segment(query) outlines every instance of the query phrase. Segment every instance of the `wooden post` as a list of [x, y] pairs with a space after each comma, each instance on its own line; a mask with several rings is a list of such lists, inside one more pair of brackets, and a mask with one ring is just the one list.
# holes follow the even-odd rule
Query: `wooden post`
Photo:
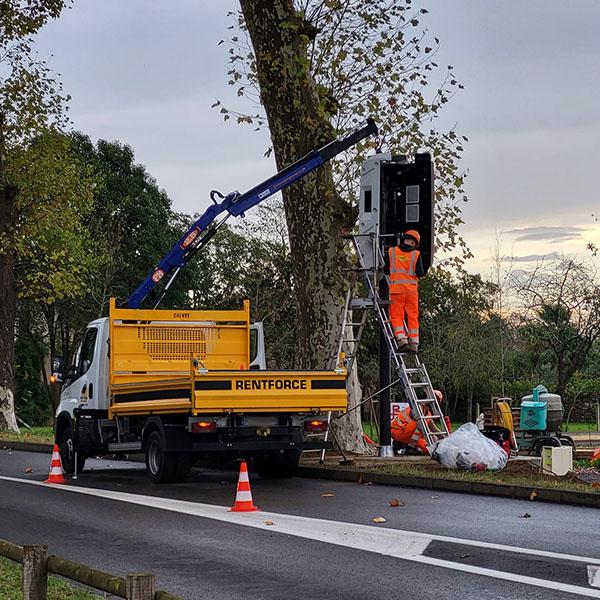
[[47, 566], [47, 546], [43, 545], [23, 545], [23, 596], [24, 600], [47, 600], [47, 577], [48, 573]]
[[150, 574], [128, 574], [126, 582], [126, 600], [153, 600], [155, 592], [155, 586], [154, 575]]

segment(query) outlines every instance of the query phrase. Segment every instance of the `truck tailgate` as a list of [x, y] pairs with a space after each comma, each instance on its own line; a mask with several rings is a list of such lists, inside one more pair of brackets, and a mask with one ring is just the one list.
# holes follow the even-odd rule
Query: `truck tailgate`
[[312, 371], [308, 372], [296, 371], [245, 371], [210, 371], [206, 373], [195, 373], [193, 380], [193, 414], [233, 412], [291, 412], [336, 411], [345, 410], [347, 405], [346, 375], [328, 371]]

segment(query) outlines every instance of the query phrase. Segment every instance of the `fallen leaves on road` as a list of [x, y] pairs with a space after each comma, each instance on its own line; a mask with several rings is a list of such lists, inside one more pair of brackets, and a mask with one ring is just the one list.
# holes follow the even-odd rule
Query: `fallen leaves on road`
[[468, 553], [463, 553], [465, 554], [461, 554], [459, 558], [462, 559], [464, 559], [470, 557], [470, 554]]
[[433, 499], [439, 499], [440, 497], [436, 495], [430, 497]]
[[32, 467], [28, 467], [25, 469], [25, 473], [31, 473], [33, 472], [33, 468]]
[[528, 513], [526, 512], [520, 515], [519, 514], [519, 518], [531, 518], [531, 515]]
[[264, 524], [268, 526], [273, 526], [274, 524], [274, 522], [270, 520], [266, 520], [265, 522], [264, 520]]
[[322, 499], [323, 498], [326, 498], [335, 497], [335, 493], [329, 492], [325, 492], [321, 494]]
[[405, 503], [399, 499], [397, 498], [393, 498], [395, 499], [389, 500], [389, 505], [392, 507], [400, 507], [405, 506]]
[[538, 495], [537, 491], [535, 490], [533, 490], [529, 496], [529, 500], [531, 501], [535, 501]]
[[377, 516], [377, 517], [372, 518], [372, 522], [377, 523], [382, 523], [386, 522], [386, 520], [385, 518], [381, 516]]

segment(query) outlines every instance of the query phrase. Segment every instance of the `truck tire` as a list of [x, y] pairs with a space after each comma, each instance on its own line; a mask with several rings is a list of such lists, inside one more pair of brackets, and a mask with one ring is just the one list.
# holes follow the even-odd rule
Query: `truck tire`
[[256, 470], [262, 479], [277, 479], [290, 478], [296, 475], [298, 468], [301, 451], [291, 450], [282, 452], [274, 452], [262, 457], [258, 457], [255, 461], [255, 466]]
[[[73, 431], [71, 427], [66, 427], [62, 432], [58, 441], [63, 471], [71, 476], [75, 471], [75, 447]], [[79, 473], [83, 471], [85, 465], [86, 457], [84, 452], [78, 450], [77, 457], [77, 472]]]
[[152, 482], [157, 484], [164, 483], [178, 483], [186, 480], [190, 470], [191, 464], [191, 453], [183, 452], [167, 452], [165, 446], [162, 436], [159, 431], [153, 431], [149, 436], [146, 445], [145, 453], [146, 459], [146, 470], [148, 475]]
[[180, 452], [176, 454], [176, 465], [172, 481], [178, 483], [185, 482], [189, 474], [191, 466], [191, 453], [184, 452]]

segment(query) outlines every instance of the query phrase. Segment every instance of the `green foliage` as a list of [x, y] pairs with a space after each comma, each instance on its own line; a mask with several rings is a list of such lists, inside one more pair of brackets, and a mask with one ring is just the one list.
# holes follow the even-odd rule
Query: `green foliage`
[[90, 209], [95, 180], [89, 169], [72, 156], [69, 139], [63, 135], [50, 133], [36, 139], [20, 151], [13, 153], [11, 181], [20, 190], [17, 198], [18, 222], [10, 241], [6, 240], [6, 248], [15, 252], [17, 259], [17, 277], [20, 297], [47, 303], [63, 298], [81, 296], [85, 287], [84, 276], [90, 265], [91, 257], [86, 253], [88, 238], [83, 222]]
[[18, 412], [21, 419], [30, 424], [49, 423], [52, 419], [52, 404], [48, 387], [45, 381], [43, 360], [44, 355], [40, 355], [40, 347], [44, 343], [39, 339], [33, 339], [28, 335], [19, 335], [16, 342], [16, 378], [17, 388], [16, 392]]
[[[128, 145], [100, 140], [95, 146], [88, 137], [80, 133], [71, 135], [73, 154], [93, 172], [98, 182], [94, 189], [91, 209], [85, 220], [85, 228], [90, 241], [88, 251], [94, 258], [94, 267], [89, 284], [89, 300], [93, 303], [97, 317], [105, 313], [109, 297], [114, 296], [123, 302], [146, 274], [176, 241], [190, 219], [172, 212], [170, 199], [141, 165], [136, 163], [133, 150]], [[184, 302], [181, 288], [174, 287], [169, 296]]]
[[[333, 2], [326, 0], [295, 0], [297, 14], [283, 27], [298, 32], [305, 45], [305, 52], [290, 57], [291, 48], [272, 57], [273, 81], [280, 70], [296, 69], [299, 77], [309, 77], [319, 96], [319, 115], [314, 115], [307, 126], [312, 127], [322, 115], [338, 133], [348, 132], [369, 115], [375, 116], [381, 137], [364, 141], [333, 162], [337, 189], [348, 203], [353, 203], [361, 165], [367, 153], [377, 148], [397, 154], [410, 154], [425, 149], [432, 153], [436, 167], [436, 206], [438, 257], [444, 264], [460, 266], [471, 254], [457, 230], [462, 222], [460, 204], [467, 200], [464, 190], [465, 173], [459, 165], [467, 138], [453, 130], [440, 131], [435, 128], [435, 120], [442, 108], [462, 86], [457, 80], [451, 65], [442, 70], [435, 61], [440, 40], [429, 35], [423, 24], [428, 9], [413, 7], [410, 0], [344, 0]], [[219, 109], [225, 120], [233, 116], [238, 123], [250, 124], [260, 129], [266, 125], [266, 118], [262, 112], [260, 87], [267, 84], [258, 80], [255, 58], [241, 13], [230, 13], [234, 21], [235, 34], [229, 41], [229, 84], [235, 87], [237, 97], [245, 98], [253, 113], [227, 107], [218, 101], [212, 106]], [[432, 85], [433, 73], [440, 71], [436, 84]]]
[[62, 85], [44, 61], [35, 54], [33, 37], [48, 20], [58, 17], [67, 3], [63, 0], [33, 0], [26, 2], [2, 2], [0, 6], [0, 106], [0, 124], [2, 143], [8, 150], [21, 146], [41, 134], [58, 130], [68, 123], [65, 105], [69, 97], [62, 92]]

